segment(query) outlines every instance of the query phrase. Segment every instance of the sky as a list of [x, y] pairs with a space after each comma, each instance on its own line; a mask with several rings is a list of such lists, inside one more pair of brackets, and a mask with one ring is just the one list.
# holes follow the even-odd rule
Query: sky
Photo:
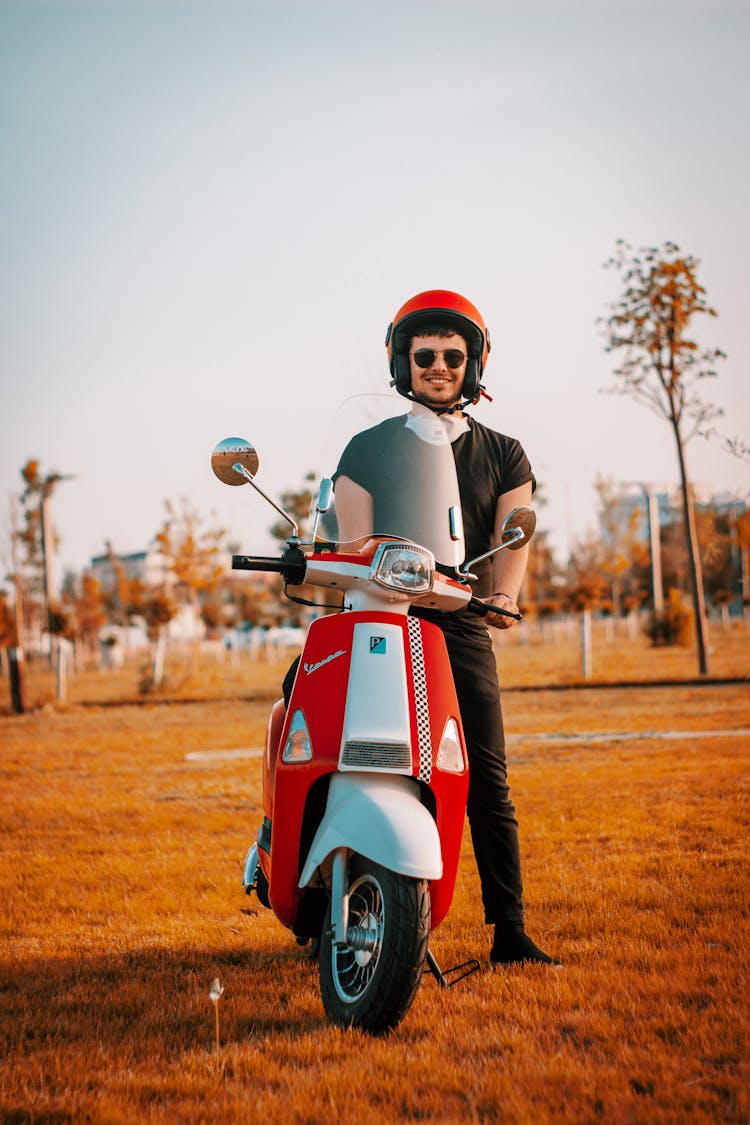
[[[145, 549], [164, 519], [164, 501], [187, 497], [206, 522], [224, 526], [245, 551], [265, 550], [275, 513], [248, 489], [225, 489], [209, 470], [213, 444], [229, 435], [249, 438], [260, 452], [259, 483], [275, 496], [320, 468], [328, 418], [347, 394], [388, 389], [384, 330], [403, 301], [426, 288], [463, 292], [482, 311], [494, 343], [484, 380], [493, 399], [476, 407], [476, 418], [522, 441], [548, 499], [538, 516], [560, 554], [596, 521], [595, 478], [677, 485], [677, 459], [668, 425], [631, 400], [606, 393], [616, 382], [598, 323], [619, 291], [617, 275], [602, 268], [619, 237], [638, 247], [673, 241], [700, 260], [699, 277], [719, 315], [696, 325], [699, 340], [728, 353], [705, 396], [725, 410], [722, 432], [750, 440], [750, 318], [747, 313], [750, 179], [750, 3], [715, 0], [528, 0], [523, 4], [492, 0], [244, 0], [18, 3], [0, 0], [0, 559], [6, 568], [10, 503], [21, 487], [20, 468], [32, 456], [48, 471], [75, 475], [55, 491], [52, 516], [61, 540], [55, 574], [81, 569], [110, 542], [121, 554]], [[687, 448], [692, 480], [717, 491], [748, 492], [750, 465], [697, 438]]]

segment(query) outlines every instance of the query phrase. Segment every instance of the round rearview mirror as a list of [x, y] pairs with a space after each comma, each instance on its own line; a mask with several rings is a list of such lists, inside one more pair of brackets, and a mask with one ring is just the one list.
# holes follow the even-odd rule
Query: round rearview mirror
[[230, 437], [219, 442], [212, 451], [211, 462], [212, 470], [219, 480], [228, 485], [235, 486], [247, 483], [247, 478], [235, 469], [235, 465], [241, 465], [251, 477], [256, 475], [259, 465], [258, 455], [253, 445], [244, 439]]
[[510, 550], [516, 550], [527, 544], [534, 534], [536, 523], [536, 512], [528, 506], [520, 506], [513, 509], [505, 519], [502, 532], [502, 540]]

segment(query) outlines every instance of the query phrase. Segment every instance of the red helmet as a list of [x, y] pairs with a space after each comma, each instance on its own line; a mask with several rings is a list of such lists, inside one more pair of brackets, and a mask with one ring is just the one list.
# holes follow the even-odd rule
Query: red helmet
[[467, 341], [468, 359], [462, 394], [468, 402], [477, 401], [481, 392], [481, 379], [490, 349], [489, 332], [480, 313], [470, 301], [455, 292], [444, 290], [429, 290], [416, 295], [401, 306], [387, 330], [386, 345], [393, 382], [399, 393], [409, 396], [411, 391], [411, 375], [408, 355], [412, 337], [422, 328], [439, 325], [452, 329]]

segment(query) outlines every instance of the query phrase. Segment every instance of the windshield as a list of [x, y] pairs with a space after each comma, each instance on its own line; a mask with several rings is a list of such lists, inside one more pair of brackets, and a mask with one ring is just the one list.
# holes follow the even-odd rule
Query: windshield
[[371, 535], [408, 539], [430, 550], [438, 561], [454, 568], [464, 560], [464, 547], [458, 484], [449, 433], [451, 423], [426, 408], [398, 396], [360, 395], [347, 400], [336, 412], [332, 420], [324, 456], [324, 475], [334, 479], [334, 504], [321, 523], [319, 534], [337, 542], [341, 551], [353, 550]]

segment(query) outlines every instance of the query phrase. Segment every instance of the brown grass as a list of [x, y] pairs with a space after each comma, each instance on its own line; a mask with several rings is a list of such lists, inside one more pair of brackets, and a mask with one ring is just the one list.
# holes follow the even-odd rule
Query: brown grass
[[[747, 998], [748, 928], [748, 738], [725, 733], [694, 739], [654, 737], [665, 731], [715, 732], [750, 728], [750, 696], [745, 685], [506, 692], [512, 784], [521, 824], [529, 931], [566, 963], [561, 971], [528, 967], [494, 973], [486, 966], [489, 932], [480, 920], [478, 884], [467, 838], [453, 910], [431, 944], [444, 967], [476, 955], [484, 968], [447, 994], [426, 977], [403, 1026], [383, 1041], [331, 1028], [323, 1019], [314, 961], [240, 888], [241, 864], [260, 814], [259, 762], [252, 760], [185, 761], [189, 751], [261, 745], [268, 699], [275, 691], [281, 667], [243, 666], [241, 684], [212, 665], [195, 689], [227, 699], [171, 705], [47, 708], [25, 716], [0, 718], [1, 838], [0, 994], [2, 1041], [0, 1120], [7, 1122], [327, 1122], [421, 1120], [448, 1122], [744, 1122], [750, 1118]], [[210, 986], [217, 975], [227, 988], [220, 1005], [222, 1047], [216, 1057]], [[536, 646], [508, 640], [500, 660], [525, 660]], [[609, 731], [609, 741], [559, 738]]]

